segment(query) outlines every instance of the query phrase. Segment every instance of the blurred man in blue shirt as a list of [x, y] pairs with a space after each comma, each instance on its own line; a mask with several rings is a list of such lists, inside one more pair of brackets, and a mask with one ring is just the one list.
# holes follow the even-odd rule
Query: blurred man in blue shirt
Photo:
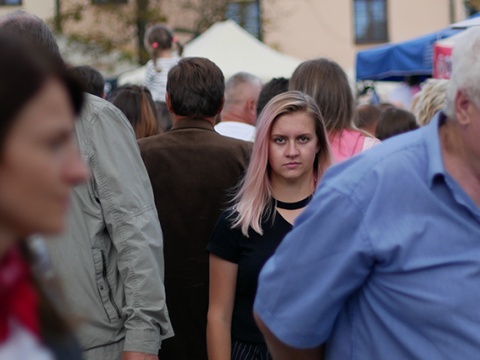
[[467, 30], [454, 49], [452, 75], [445, 114], [441, 113], [426, 127], [412, 133], [402, 135], [331, 169], [321, 183], [312, 202], [262, 271], [255, 306], [257, 320], [266, 338], [274, 359], [388, 359], [478, 359], [480, 354], [480, 173], [480, 29]]

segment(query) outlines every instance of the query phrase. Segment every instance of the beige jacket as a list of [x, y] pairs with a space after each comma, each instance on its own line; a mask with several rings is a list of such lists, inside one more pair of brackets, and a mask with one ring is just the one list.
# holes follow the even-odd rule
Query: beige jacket
[[163, 279], [164, 270], [163, 249], [163, 239], [154, 203], [151, 185], [139, 152], [133, 129], [120, 110], [104, 100], [88, 94], [86, 105], [76, 125], [76, 133], [81, 153], [91, 170], [91, 181], [75, 188], [67, 231], [58, 241], [50, 241], [49, 247], [54, 268], [63, 280], [66, 294], [74, 316], [81, 319], [78, 337], [84, 350], [106, 345], [125, 339], [124, 351], [135, 351], [156, 354], [163, 339], [174, 336], [166, 307]]

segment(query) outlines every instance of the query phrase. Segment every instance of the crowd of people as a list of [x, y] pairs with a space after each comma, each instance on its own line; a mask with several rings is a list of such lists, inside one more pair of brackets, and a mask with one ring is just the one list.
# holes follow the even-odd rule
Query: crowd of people
[[9, 56], [0, 57], [0, 209], [0, 359], [174, 360], [393, 359], [476, 359], [480, 351], [480, 316], [478, 312], [480, 269], [480, 148], [477, 141], [480, 134], [480, 29], [467, 30], [454, 49], [452, 80], [429, 80], [420, 86], [408, 108], [392, 103], [357, 105], [345, 71], [334, 61], [321, 57], [301, 63], [289, 79], [275, 78], [265, 84], [254, 74], [239, 72], [227, 80], [217, 65], [204, 57], [181, 58], [183, 47], [168, 26], [157, 24], [147, 29], [144, 42], [151, 55], [144, 85], [125, 85], [105, 95], [103, 75], [89, 65], [72, 67], [64, 63], [52, 32], [42, 20], [21, 10], [0, 18], [0, 50]]

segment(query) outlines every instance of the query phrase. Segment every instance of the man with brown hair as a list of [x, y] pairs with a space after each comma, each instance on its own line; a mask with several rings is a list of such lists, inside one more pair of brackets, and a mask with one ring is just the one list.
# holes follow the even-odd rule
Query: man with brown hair
[[208, 255], [205, 250], [216, 221], [226, 204], [227, 192], [237, 183], [247, 166], [252, 144], [244, 141], [222, 136], [214, 131], [215, 118], [222, 111], [224, 91], [224, 78], [220, 69], [212, 62], [203, 58], [185, 58], [170, 70], [168, 76], [166, 101], [175, 123], [169, 132], [140, 140], [140, 149], [153, 186], [155, 201], [164, 233], [165, 254], [165, 282], [167, 297], [167, 304], [176, 336], [170, 340], [163, 342], [159, 359], [206, 360], [206, 318], [208, 306]]

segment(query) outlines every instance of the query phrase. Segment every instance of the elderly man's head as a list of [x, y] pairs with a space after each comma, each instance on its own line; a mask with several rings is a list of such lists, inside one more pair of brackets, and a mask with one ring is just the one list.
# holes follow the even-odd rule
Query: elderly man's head
[[460, 120], [458, 117], [463, 117], [465, 109], [466, 102], [469, 102], [480, 110], [480, 28], [472, 28], [465, 31], [459, 38], [453, 50], [452, 63], [452, 72], [447, 91], [447, 103], [445, 112], [449, 118]]
[[227, 79], [225, 91], [225, 105], [222, 114], [222, 121], [237, 121], [255, 125], [256, 115], [256, 111], [259, 95], [262, 89], [262, 83], [259, 78], [251, 74], [244, 72], [240, 72]]

